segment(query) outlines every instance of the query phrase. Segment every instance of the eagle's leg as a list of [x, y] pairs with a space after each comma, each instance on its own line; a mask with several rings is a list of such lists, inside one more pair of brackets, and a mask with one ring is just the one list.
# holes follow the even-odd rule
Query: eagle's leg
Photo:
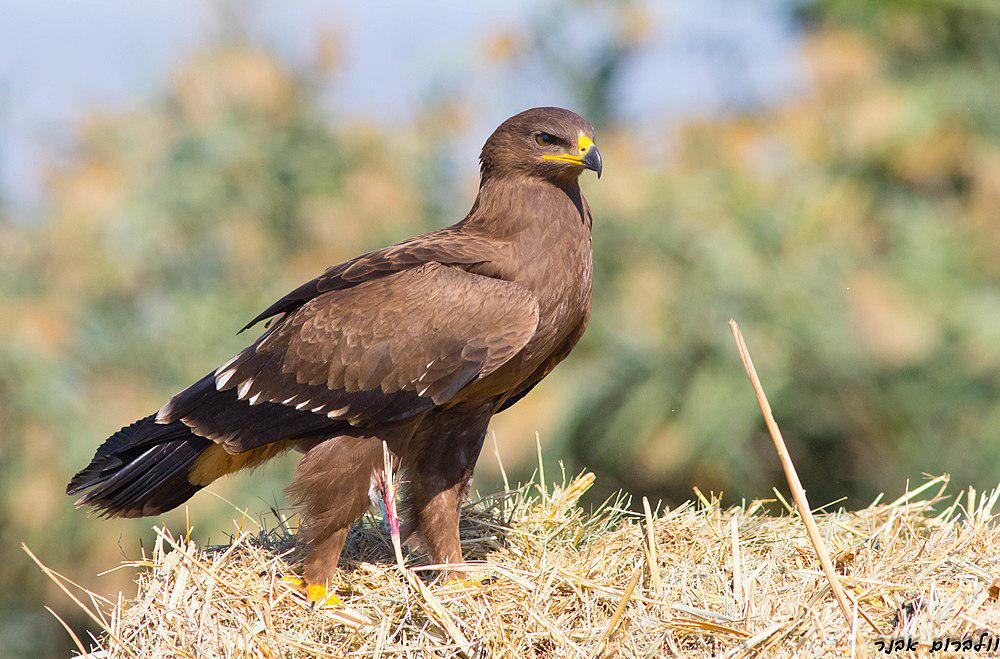
[[294, 479], [287, 491], [290, 497], [299, 507], [302, 518], [302, 532], [308, 546], [303, 573], [307, 596], [311, 603], [321, 603], [327, 600], [326, 586], [335, 571], [351, 525], [365, 513], [369, 504], [368, 494], [372, 472], [382, 460], [381, 442], [372, 437], [339, 436], [322, 442], [310, 449], [297, 466]]
[[[483, 443], [492, 408], [484, 406], [473, 408], [454, 408], [428, 415], [411, 441], [403, 457], [409, 483], [407, 505], [412, 524], [435, 565], [463, 562], [459, 531], [460, 508]], [[446, 580], [456, 575], [445, 571], [441, 576]]]

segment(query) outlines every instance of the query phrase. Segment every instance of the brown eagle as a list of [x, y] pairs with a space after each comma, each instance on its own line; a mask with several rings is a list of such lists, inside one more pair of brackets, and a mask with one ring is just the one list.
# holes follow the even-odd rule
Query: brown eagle
[[303, 578], [319, 591], [336, 567], [350, 526], [367, 510], [371, 474], [382, 462], [382, 440], [398, 459], [410, 482], [402, 514], [437, 564], [460, 562], [459, 508], [492, 416], [516, 403], [569, 354], [585, 330], [590, 312], [592, 275], [591, 214], [577, 181], [583, 170], [603, 171], [592, 125], [570, 110], [548, 107], [527, 110], [503, 122], [486, 141], [481, 153], [481, 183], [469, 215], [456, 224], [364, 255], [334, 267], [275, 302], [242, 329], [271, 318], [265, 332], [247, 348], [169, 400], [158, 412], [119, 430], [100, 446], [90, 464], [71, 479], [66, 491], [105, 516], [134, 517], [159, 514], [176, 507], [219, 477], [260, 464], [291, 448], [304, 452], [288, 492], [300, 510], [308, 549]]

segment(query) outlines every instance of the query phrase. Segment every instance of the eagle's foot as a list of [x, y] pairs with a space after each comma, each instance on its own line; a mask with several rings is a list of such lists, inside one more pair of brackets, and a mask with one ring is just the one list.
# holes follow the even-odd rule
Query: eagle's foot
[[491, 574], [487, 571], [481, 570], [471, 570], [460, 572], [450, 572], [442, 581], [446, 588], [460, 590], [478, 590], [490, 584], [496, 580], [496, 576]]
[[454, 579], [447, 583], [449, 585], [460, 586], [464, 589], [481, 589], [487, 582], [487, 581], [476, 579], [468, 579], [462, 578], [460, 579]]
[[306, 586], [306, 597], [311, 608], [321, 608], [339, 605], [342, 601], [336, 594], [329, 592], [327, 586], [323, 584], [311, 584]]
[[329, 606], [335, 606], [343, 602], [336, 594], [330, 592], [326, 585], [322, 584], [308, 584], [303, 578], [294, 576], [280, 576], [279, 581], [291, 585], [296, 591], [305, 596], [310, 608], [323, 608]]

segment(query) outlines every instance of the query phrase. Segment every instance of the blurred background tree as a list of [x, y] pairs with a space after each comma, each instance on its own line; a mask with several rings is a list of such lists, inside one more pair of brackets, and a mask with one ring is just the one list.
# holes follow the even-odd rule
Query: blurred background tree
[[[137, 550], [136, 540], [148, 536], [150, 521], [98, 523], [73, 510], [63, 492], [66, 476], [87, 461], [101, 437], [139, 410], [151, 409], [221, 358], [242, 348], [247, 337], [234, 335], [241, 322], [281, 293], [334, 263], [432, 225], [421, 213], [421, 197], [409, 169], [417, 157], [417, 144], [387, 143], [372, 129], [334, 129], [318, 115], [308, 78], [293, 74], [271, 54], [245, 43], [226, 42], [196, 55], [179, 70], [167, 92], [133, 112], [89, 117], [82, 125], [74, 158], [50, 176], [45, 222], [23, 227], [1, 226], [0, 289], [6, 312], [0, 325], [0, 431], [5, 439], [0, 484], [0, 542], [5, 551], [16, 555], [23, 540], [51, 560], [91, 576]], [[38, 571], [20, 557], [0, 563], [0, 583], [23, 585], [0, 590], [0, 638], [20, 652], [47, 637], [48, 621], [37, 616], [38, 593], [47, 586]], [[287, 459], [244, 485], [245, 503], [260, 511], [276, 504], [290, 475]], [[232, 509], [211, 500], [199, 503], [197, 523], [218, 538]], [[182, 513], [167, 517], [168, 524], [183, 524]]]
[[807, 6], [800, 16], [810, 29], [804, 47], [813, 76], [811, 90], [780, 108], [687, 126], [663, 168], [653, 175], [644, 167], [624, 174], [632, 204], [606, 202], [600, 188], [602, 221], [594, 230], [601, 275], [597, 297], [604, 305], [588, 338], [600, 377], [594, 393], [579, 404], [568, 431], [557, 436], [568, 443], [577, 461], [607, 475], [604, 485], [652, 490], [674, 499], [684, 496], [692, 484], [737, 494], [761, 494], [781, 478], [741, 371], [736, 368], [725, 320], [732, 315], [742, 322], [797, 463], [816, 500], [849, 495], [853, 504], [926, 471], [951, 473], [960, 483], [992, 486], [1000, 470], [1000, 148], [996, 108], [1000, 105], [1000, 11], [977, 3], [895, 3], [830, 2]]
[[[928, 472], [950, 472], [960, 485], [994, 486], [1000, 469], [1000, 103], [1000, 14], [992, 3], [953, 0], [876, 3], [831, 1], [786, 6], [802, 31], [809, 84], [777, 105], [732, 111], [639, 136], [619, 110], [615, 93], [651, 29], [642, 4], [546, 4], [528, 30], [508, 44], [498, 66], [537, 66], [567, 85], [579, 109], [599, 123], [608, 170], [600, 184], [584, 182], [595, 213], [596, 290], [592, 328], [573, 358], [493, 427], [510, 471], [529, 472], [537, 429], [550, 459], [596, 470], [601, 487], [681, 500], [693, 487], [761, 498], [782, 481], [725, 324], [731, 316], [741, 320], [775, 411], [815, 503], [848, 496], [852, 505]], [[18, 551], [24, 540], [49, 563], [103, 593], [124, 587], [128, 573], [92, 577], [148, 542], [151, 520], [88, 521], [62, 493], [66, 480], [116, 426], [141, 416], [246, 343], [233, 332], [275, 298], [334, 262], [460, 218], [471, 202], [476, 180], [459, 178], [444, 150], [463, 110], [438, 99], [403, 127], [350, 122], [321, 110], [322, 79], [337, 44], [323, 43], [316, 66], [292, 66], [250, 38], [230, 35], [184, 59], [168, 86], [131, 110], [96, 113], [82, 120], [72, 156], [46, 178], [44, 211], [32, 222], [0, 214], [0, 550], [0, 655], [67, 654], [68, 645], [38, 601], [52, 603], [79, 628], [87, 626]], [[219, 483], [213, 490], [256, 512], [280, 505], [294, 457], [252, 475]], [[190, 507], [199, 538], [222, 540], [234, 509], [204, 493]], [[488, 450], [477, 483], [481, 491], [496, 487]], [[182, 510], [160, 522], [177, 527], [186, 521]], [[579, 57], [554, 46], [579, 43]]]

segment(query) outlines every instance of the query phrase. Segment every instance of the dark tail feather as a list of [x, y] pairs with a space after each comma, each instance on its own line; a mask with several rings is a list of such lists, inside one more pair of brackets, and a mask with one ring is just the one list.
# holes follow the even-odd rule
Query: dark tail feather
[[189, 428], [179, 421], [167, 424], [156, 424], [154, 416], [149, 416], [121, 429], [100, 446], [90, 464], [74, 476], [67, 487], [67, 494], [74, 495], [88, 490], [77, 502], [78, 506], [89, 505], [100, 511], [101, 516], [114, 517], [136, 517], [159, 514], [176, 507], [194, 495], [203, 486], [191, 484], [186, 478], [194, 462], [213, 442], [192, 433]]

